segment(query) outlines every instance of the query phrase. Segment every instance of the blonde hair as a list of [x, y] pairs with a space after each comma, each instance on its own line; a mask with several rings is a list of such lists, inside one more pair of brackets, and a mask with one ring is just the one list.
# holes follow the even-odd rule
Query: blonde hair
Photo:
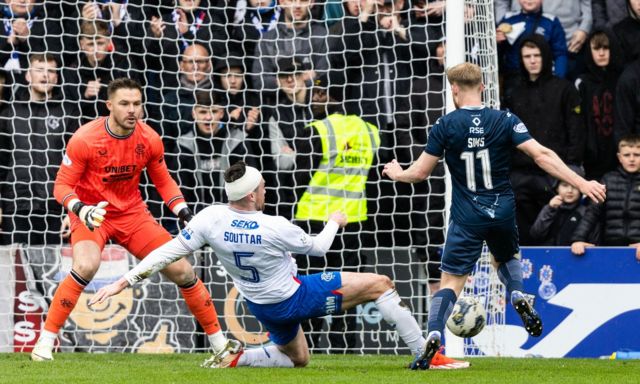
[[628, 134], [623, 136], [620, 140], [618, 144], [618, 151], [624, 147], [640, 147], [640, 135], [634, 134]]
[[456, 84], [462, 88], [467, 89], [479, 87], [482, 83], [482, 73], [481, 69], [478, 65], [466, 62], [454, 66], [448, 69], [447, 72], [448, 81], [452, 84]]

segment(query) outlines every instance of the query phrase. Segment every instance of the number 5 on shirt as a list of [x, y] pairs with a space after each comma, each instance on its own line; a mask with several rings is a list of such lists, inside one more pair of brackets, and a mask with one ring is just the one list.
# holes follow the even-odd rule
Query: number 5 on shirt
[[250, 282], [258, 283], [260, 280], [259, 274], [256, 268], [252, 266], [242, 264], [242, 258], [247, 258], [251, 257], [255, 254], [251, 252], [234, 252], [235, 263], [238, 268], [242, 270], [249, 271], [251, 272], [251, 277], [239, 276], [244, 280]]

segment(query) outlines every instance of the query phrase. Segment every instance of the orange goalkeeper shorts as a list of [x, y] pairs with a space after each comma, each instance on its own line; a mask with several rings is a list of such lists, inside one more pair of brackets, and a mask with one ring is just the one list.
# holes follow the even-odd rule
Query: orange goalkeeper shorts
[[131, 254], [140, 259], [144, 258], [150, 252], [172, 239], [171, 235], [155, 220], [145, 206], [141, 209], [124, 213], [116, 213], [107, 211], [105, 218], [100, 227], [92, 231], [87, 228], [76, 215], [70, 213], [71, 223], [71, 242], [74, 246], [78, 241], [88, 240], [96, 242], [101, 250], [108, 241], [112, 240], [127, 249]]

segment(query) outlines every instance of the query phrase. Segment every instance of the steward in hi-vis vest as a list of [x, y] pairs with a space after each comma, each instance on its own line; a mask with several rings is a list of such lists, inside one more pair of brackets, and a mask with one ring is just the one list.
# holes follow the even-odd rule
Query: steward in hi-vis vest
[[[295, 216], [295, 223], [312, 234], [319, 233], [332, 212], [341, 211], [347, 216], [348, 223], [337, 236], [325, 259], [296, 255], [296, 262], [301, 273], [313, 273], [339, 269], [346, 272], [361, 272], [366, 264], [366, 255], [361, 252], [364, 244], [371, 244], [362, 237], [373, 232], [368, 227], [365, 189], [370, 169], [375, 166], [380, 139], [378, 128], [355, 115], [345, 115], [340, 113], [341, 104], [323, 91], [321, 78], [319, 87], [315, 87], [312, 106], [316, 120], [308, 125], [296, 145], [296, 163], [298, 170], [296, 177], [298, 200]], [[348, 310], [345, 316], [332, 316], [328, 338], [331, 346], [330, 353], [344, 353], [356, 347], [356, 311]], [[318, 348], [325, 321], [321, 318], [302, 323], [307, 335], [307, 342], [312, 347]]]
[[[310, 169], [308, 176], [312, 179], [297, 178], [298, 191], [303, 194], [298, 200], [295, 217], [297, 224], [313, 233], [319, 233], [332, 212], [341, 211], [347, 216], [348, 224], [336, 237], [326, 259], [312, 258], [305, 255], [297, 255], [296, 260], [301, 272], [308, 273], [337, 269], [350, 272], [361, 272], [366, 264], [366, 255], [361, 252], [364, 242], [363, 233], [372, 233], [367, 230], [367, 200], [365, 192], [369, 171], [374, 164], [380, 140], [377, 127], [354, 115], [347, 116], [334, 113], [321, 120], [317, 120], [307, 126], [308, 142], [311, 147], [304, 156], [304, 145], [297, 146], [298, 154], [296, 162], [300, 169]], [[329, 339], [332, 352], [343, 353], [356, 347], [356, 313], [351, 310], [344, 316], [333, 316], [329, 329]], [[303, 329], [310, 332], [307, 338], [309, 345], [317, 347], [324, 321], [320, 319], [315, 319], [303, 324]]]
[[367, 204], [365, 192], [366, 181], [376, 153], [380, 140], [377, 127], [354, 115], [331, 114], [324, 119], [313, 122], [308, 128], [315, 130], [321, 141], [322, 147], [322, 158], [312, 177], [306, 190], [298, 202], [295, 219], [299, 220], [326, 221], [331, 213], [339, 210], [346, 214], [349, 223], [364, 221], [367, 219]]

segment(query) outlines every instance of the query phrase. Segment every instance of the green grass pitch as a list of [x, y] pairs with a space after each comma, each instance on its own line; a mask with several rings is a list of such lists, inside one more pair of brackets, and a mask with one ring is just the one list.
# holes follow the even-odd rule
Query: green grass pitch
[[256, 384], [279, 383], [342, 383], [357, 384], [380, 383], [384, 384], [445, 383], [497, 383], [501, 384], [524, 383], [605, 383], [609, 384], [630, 383], [640, 383], [640, 361], [603, 360], [591, 359], [532, 359], [480, 358], [470, 359], [472, 367], [464, 370], [450, 371], [411, 371], [404, 368], [410, 358], [405, 356], [369, 355], [365, 356], [341, 355], [314, 355], [308, 367], [301, 369], [268, 369], [246, 368], [218, 370], [200, 368], [199, 364], [209, 355], [201, 354], [147, 355], [135, 354], [102, 354], [66, 353], [54, 355], [55, 362], [39, 363], [31, 362], [27, 354], [16, 353], [12, 354], [0, 354], [0, 383], [61, 383], [65, 384], [86, 383], [102, 384], [111, 383], [151, 383], [155, 384], [170, 383], [186, 384], [191, 383], [245, 383]]

